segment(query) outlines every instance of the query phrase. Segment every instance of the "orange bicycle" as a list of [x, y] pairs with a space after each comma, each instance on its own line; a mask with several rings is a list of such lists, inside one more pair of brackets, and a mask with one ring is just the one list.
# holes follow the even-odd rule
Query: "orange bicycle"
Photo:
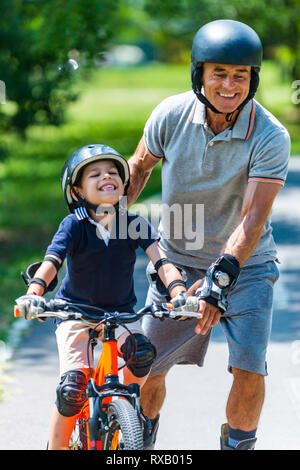
[[[124, 385], [119, 381], [119, 370], [127, 365], [131, 358], [123, 366], [119, 367], [117, 345], [115, 330], [121, 324], [130, 332], [124, 324], [133, 322], [148, 314], [163, 319], [167, 317], [177, 319], [179, 315], [191, 318], [201, 318], [201, 313], [182, 310], [184, 304], [178, 305], [167, 303], [160, 305], [152, 304], [143, 308], [136, 313], [105, 312], [102, 308], [67, 302], [57, 299], [53, 299], [44, 303], [44, 309], [33, 318], [41, 318], [52, 317], [64, 320], [72, 320], [81, 321], [91, 326], [89, 334], [88, 350], [97, 343], [98, 335], [97, 328], [103, 324], [102, 350], [94, 374], [89, 363], [90, 377], [87, 388], [87, 400], [77, 418], [75, 427], [71, 437], [69, 448], [73, 450], [143, 450], [143, 424], [141, 418], [139, 399], [140, 393], [140, 388], [138, 384]], [[101, 319], [96, 323], [83, 309], [95, 310], [101, 314]], [[17, 298], [13, 313], [16, 317], [21, 316]], [[180, 307], [180, 313], [175, 309]]]

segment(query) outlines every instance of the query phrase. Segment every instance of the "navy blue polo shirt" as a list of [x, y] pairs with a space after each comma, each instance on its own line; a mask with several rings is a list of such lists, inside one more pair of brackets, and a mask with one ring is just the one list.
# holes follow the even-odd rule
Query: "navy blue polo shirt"
[[[46, 253], [57, 256], [63, 261], [67, 258], [67, 265], [66, 274], [55, 297], [68, 301], [87, 304], [93, 306], [97, 306], [109, 311], [132, 312], [136, 302], [133, 275], [136, 258], [136, 251], [140, 246], [144, 251], [159, 238], [150, 223], [143, 217], [126, 212], [121, 215], [117, 214], [114, 221], [108, 246], [97, 232], [97, 228], [86, 219], [80, 220], [73, 214], [67, 216], [61, 223]], [[97, 318], [95, 311], [93, 316]]]

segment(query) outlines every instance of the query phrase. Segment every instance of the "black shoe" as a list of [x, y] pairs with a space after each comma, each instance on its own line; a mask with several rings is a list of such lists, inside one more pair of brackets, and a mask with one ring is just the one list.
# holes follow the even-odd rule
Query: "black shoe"
[[154, 445], [156, 441], [156, 438], [159, 425], [159, 415], [153, 419], [150, 419], [144, 415], [143, 416], [144, 420], [145, 419], [144, 423], [143, 434], [144, 446], [144, 450], [150, 450], [154, 449]]

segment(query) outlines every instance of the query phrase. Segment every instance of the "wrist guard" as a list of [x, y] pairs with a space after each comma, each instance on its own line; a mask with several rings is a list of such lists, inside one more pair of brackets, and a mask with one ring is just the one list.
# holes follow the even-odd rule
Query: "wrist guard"
[[[28, 266], [26, 270], [26, 276], [22, 271], [21, 276], [28, 287], [31, 283], [36, 283], [41, 285], [44, 289], [44, 294], [47, 292], [52, 291], [57, 287], [58, 281], [57, 274], [48, 286], [44, 280], [40, 278], [35, 277], [35, 274], [39, 268], [41, 266], [42, 262], [37, 262]], [[54, 265], [53, 258], [52, 258], [45, 257], [44, 261], [51, 261]], [[55, 261], [59, 264], [56, 260]], [[57, 267], [56, 264], [55, 267]]]
[[186, 288], [186, 286], [185, 282], [181, 279], [182, 280], [175, 280], [171, 282], [170, 283], [167, 287], [169, 294], [170, 295], [172, 289], [176, 286], [181, 286], [185, 288]]
[[240, 266], [238, 260], [230, 254], [224, 254], [219, 257], [208, 269], [202, 283], [195, 293], [196, 296], [215, 306], [220, 310], [222, 314], [227, 310], [228, 304], [227, 297], [229, 293], [236, 285], [240, 272]]

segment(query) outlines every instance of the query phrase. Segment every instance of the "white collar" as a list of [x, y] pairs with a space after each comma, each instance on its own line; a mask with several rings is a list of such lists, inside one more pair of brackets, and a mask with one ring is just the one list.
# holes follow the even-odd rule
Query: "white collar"
[[89, 222], [97, 228], [96, 233], [97, 231], [97, 236], [101, 235], [100, 236], [103, 240], [105, 243], [107, 247], [110, 239], [110, 232], [99, 222], [97, 222], [90, 217], [88, 216], [87, 218]]

